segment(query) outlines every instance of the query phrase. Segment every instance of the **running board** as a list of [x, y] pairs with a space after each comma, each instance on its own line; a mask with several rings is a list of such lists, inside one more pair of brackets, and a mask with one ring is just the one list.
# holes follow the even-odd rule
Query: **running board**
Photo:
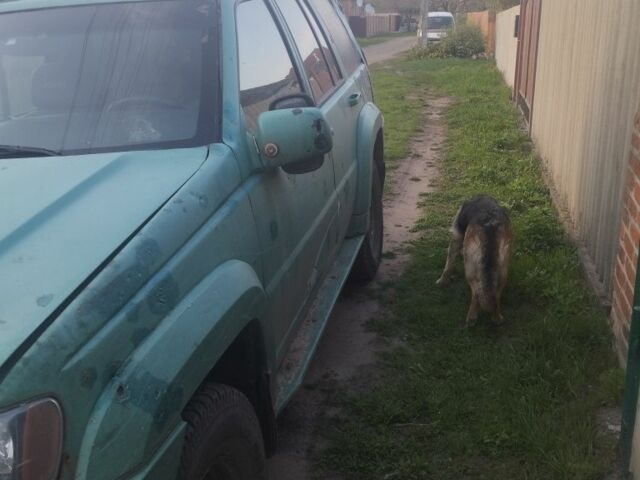
[[279, 414], [302, 383], [303, 379], [318, 345], [334, 306], [347, 279], [364, 238], [363, 236], [346, 239], [334, 263], [318, 291], [315, 299], [311, 305], [307, 314], [299, 327], [286, 356], [282, 362], [276, 377], [277, 389], [276, 412]]

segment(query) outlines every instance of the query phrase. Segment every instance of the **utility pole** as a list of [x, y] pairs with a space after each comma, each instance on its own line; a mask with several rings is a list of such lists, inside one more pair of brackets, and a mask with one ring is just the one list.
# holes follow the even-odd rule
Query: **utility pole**
[[428, 17], [430, 0], [421, 0], [421, 30], [422, 34], [420, 42], [423, 47], [426, 47], [428, 42], [427, 32], [428, 26]]

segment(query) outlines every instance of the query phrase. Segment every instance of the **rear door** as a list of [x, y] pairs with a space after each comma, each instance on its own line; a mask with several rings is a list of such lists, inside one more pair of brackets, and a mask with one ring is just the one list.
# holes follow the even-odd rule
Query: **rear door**
[[320, 26], [324, 36], [331, 45], [331, 53], [338, 60], [341, 77], [338, 87], [332, 95], [324, 101], [323, 107], [335, 131], [333, 158], [337, 192], [340, 202], [339, 225], [340, 239], [345, 237], [352, 215], [356, 196], [357, 174], [356, 146], [358, 117], [364, 105], [371, 95], [368, 90], [369, 80], [366, 65], [360, 50], [355, 44], [342, 15], [333, 0], [304, 0], [311, 16]]

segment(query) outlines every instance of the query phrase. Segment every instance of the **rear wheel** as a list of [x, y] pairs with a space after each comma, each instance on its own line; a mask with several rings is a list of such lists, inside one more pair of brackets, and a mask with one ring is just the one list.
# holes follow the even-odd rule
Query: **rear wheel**
[[384, 227], [383, 216], [383, 192], [381, 174], [379, 166], [374, 161], [372, 176], [372, 190], [370, 208], [370, 218], [369, 227], [362, 245], [355, 262], [350, 277], [357, 281], [364, 282], [369, 282], [375, 277], [381, 261], [383, 244]]
[[184, 418], [188, 426], [182, 458], [179, 478], [183, 480], [267, 480], [263, 439], [258, 419], [250, 402], [239, 390], [223, 385], [211, 384], [206, 386], [191, 400], [184, 413]]

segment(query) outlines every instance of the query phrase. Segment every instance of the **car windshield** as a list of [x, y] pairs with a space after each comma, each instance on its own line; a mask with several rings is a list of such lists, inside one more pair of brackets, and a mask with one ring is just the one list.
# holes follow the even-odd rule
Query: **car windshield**
[[0, 14], [0, 157], [34, 156], [197, 146], [212, 143], [217, 121], [217, 65], [216, 10], [210, 0], [170, 0], [162, 1], [76, 6]]
[[448, 16], [436, 16], [432, 17], [428, 17], [428, 30], [439, 30], [451, 28], [453, 24], [453, 18]]

